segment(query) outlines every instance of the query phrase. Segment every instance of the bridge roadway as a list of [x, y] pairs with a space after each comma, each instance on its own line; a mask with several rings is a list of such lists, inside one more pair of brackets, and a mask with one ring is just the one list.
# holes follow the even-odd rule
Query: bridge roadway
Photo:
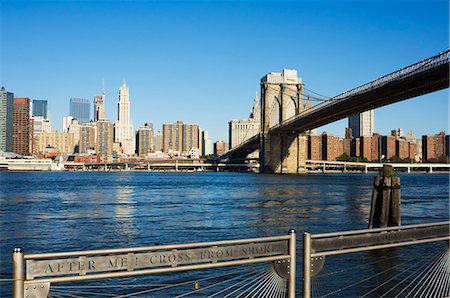
[[84, 163], [68, 162], [64, 163], [64, 169], [90, 171], [88, 170], [103, 171], [112, 171], [116, 170], [123, 171], [138, 171], [142, 170], [147, 171], [225, 171], [223, 170], [231, 171], [235, 170], [244, 171], [258, 171], [259, 167], [259, 163], [206, 163], [195, 161], [176, 161], [170, 160], [171, 161], [162, 160], [160, 161], [136, 162], [121, 162], [99, 163]]
[[[382, 163], [375, 163], [353, 162], [334, 161], [314, 160], [306, 160], [306, 168], [313, 171], [318, 170], [323, 172], [330, 171], [340, 171], [344, 172], [351, 171], [360, 171], [366, 173], [370, 171], [378, 171], [382, 169], [384, 164]], [[424, 171], [429, 173], [438, 172], [450, 172], [450, 164], [438, 163], [386, 163], [393, 167], [397, 171], [405, 171], [410, 174], [413, 171]]]
[[[328, 100], [309, 109], [305, 110], [281, 123], [270, 128], [268, 132], [269, 135], [281, 135], [286, 134], [297, 135], [308, 130], [333, 122], [357, 113], [387, 105], [404, 100], [436, 91], [449, 87], [449, 79], [450, 49], [435, 56], [401, 69], [363, 85], [343, 93]], [[260, 138], [265, 136], [261, 134], [253, 137], [237, 147], [227, 152], [222, 158], [234, 159], [235, 158], [244, 158], [249, 153], [260, 148], [263, 142]], [[260, 162], [264, 165], [264, 160]]]

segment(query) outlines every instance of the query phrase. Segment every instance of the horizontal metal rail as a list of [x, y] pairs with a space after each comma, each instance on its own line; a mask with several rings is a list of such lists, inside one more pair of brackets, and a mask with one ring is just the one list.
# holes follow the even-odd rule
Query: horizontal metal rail
[[107, 254], [111, 254], [128, 253], [137, 252], [165, 250], [180, 249], [195, 248], [211, 246], [230, 245], [236, 244], [257, 243], [275, 241], [285, 240], [289, 240], [291, 236], [288, 235], [284, 236], [268, 237], [258, 238], [240, 239], [223, 241], [205, 242], [198, 243], [176, 244], [171, 245], [151, 246], [128, 248], [117, 249], [95, 250], [80, 251], [66, 252], [46, 253], [40, 254], [24, 254], [24, 260], [39, 259], [61, 257], [97, 255]]
[[42, 283], [49, 282], [53, 283], [58, 282], [75, 282], [92, 280], [103, 279], [127, 277], [154, 274], [174, 272], [179, 272], [192, 270], [207, 269], [222, 267], [250, 264], [280, 260], [289, 259], [291, 255], [281, 255], [279, 256], [265, 257], [232, 261], [192, 265], [160, 268], [134, 271], [128, 271], [109, 273], [93, 274], [81, 276], [67, 276], [61, 277], [45, 278], [34, 280], [25, 280], [23, 284], [33, 284], [37, 282]]
[[291, 298], [295, 297], [295, 254], [296, 236], [294, 230], [290, 230], [288, 235], [269, 237], [230, 240], [194, 243], [139, 247], [129, 248], [80, 251], [33, 254], [24, 254], [20, 248], [15, 248], [13, 252], [13, 298], [36, 297], [47, 297], [51, 283], [68, 282], [76, 282], [157, 274], [224, 267], [267, 262], [286, 261], [290, 264], [288, 268], [288, 296]]
[[375, 250], [413, 245], [450, 240], [450, 221], [441, 222], [382, 228], [317, 234], [304, 233], [303, 270], [304, 277], [303, 286], [303, 297], [310, 297], [311, 290], [312, 260], [319, 260], [324, 261], [324, 257], [329, 256]]

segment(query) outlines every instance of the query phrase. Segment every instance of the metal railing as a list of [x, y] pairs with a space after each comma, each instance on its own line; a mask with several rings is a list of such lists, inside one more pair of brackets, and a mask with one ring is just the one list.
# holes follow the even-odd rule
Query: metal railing
[[319, 273], [324, 264], [326, 256], [330, 256], [375, 250], [413, 245], [441, 241], [450, 240], [450, 222], [438, 222], [436, 223], [422, 224], [384, 228], [351, 231], [320, 234], [316, 234], [304, 233], [303, 240], [303, 297], [308, 298], [311, 296], [311, 278]]
[[[13, 250], [13, 298], [36, 297], [47, 297], [52, 283], [67, 282], [74, 282], [155, 274], [214, 268], [266, 262], [274, 262], [275, 269], [283, 271], [281, 275], [287, 276], [288, 288], [288, 297], [295, 298], [296, 260], [296, 235], [294, 230], [290, 230], [288, 235], [282, 236], [196, 243], [116, 249], [48, 253], [38, 254], [25, 254], [19, 247]], [[277, 267], [277, 263], [284, 263]]]

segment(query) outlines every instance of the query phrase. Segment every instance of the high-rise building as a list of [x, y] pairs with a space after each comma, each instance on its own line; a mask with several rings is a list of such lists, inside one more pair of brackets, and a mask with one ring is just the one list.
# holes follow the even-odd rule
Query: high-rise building
[[13, 152], [23, 155], [28, 155], [32, 152], [31, 147], [33, 130], [32, 126], [32, 122], [30, 118], [30, 110], [31, 102], [29, 98], [14, 98], [13, 126]]
[[124, 80], [119, 90], [118, 116], [118, 120], [116, 124], [116, 130], [115, 141], [121, 143], [123, 150], [124, 154], [129, 155], [133, 155], [135, 152], [135, 145], [133, 129], [133, 124], [130, 117], [130, 110], [129, 89], [126, 85], [125, 80]]
[[141, 156], [145, 156], [149, 151], [153, 150], [153, 138], [154, 140], [153, 124], [149, 123], [145, 123], [143, 126], [139, 127], [136, 133], [136, 150], [138, 155]]
[[33, 147], [32, 145], [33, 151], [33, 153], [39, 154], [38, 145], [40, 135], [44, 132], [48, 132], [47, 133], [51, 132], [51, 124], [49, 120], [41, 116], [34, 116], [30, 118], [33, 123], [33, 135], [32, 139]]
[[183, 125], [182, 144], [182, 152], [186, 152], [185, 153], [189, 152], [193, 149], [198, 149], [200, 148], [199, 141], [199, 126], [195, 124], [185, 124]]
[[33, 100], [32, 103], [32, 116], [39, 116], [45, 118], [43, 119], [48, 119], [47, 110], [47, 100]]
[[155, 134], [154, 139], [154, 149], [157, 151], [163, 151], [163, 133], [161, 131], [157, 131]]
[[249, 118], [244, 119], [240, 120], [231, 120], [229, 123], [229, 143], [231, 149], [236, 147], [260, 132], [260, 127], [261, 123], [260, 118], [260, 106], [259, 101], [257, 93], [254, 98], [253, 106], [252, 111]]
[[223, 155], [227, 152], [229, 147], [228, 148], [228, 143], [224, 141], [218, 141], [214, 143], [214, 155], [219, 156]]
[[422, 136], [422, 150], [423, 160], [425, 161], [438, 160], [444, 158], [446, 155], [446, 147], [445, 149], [446, 141], [446, 137], [445, 132], [440, 132], [439, 134], [431, 136], [427, 135]]
[[210, 155], [213, 153], [212, 150], [212, 144], [211, 139], [209, 135], [208, 131], [203, 131], [202, 134], [202, 144], [203, 142], [202, 151], [202, 156], [205, 156]]
[[199, 125], [195, 124], [185, 124], [181, 121], [177, 121], [176, 123], [172, 124], [163, 124], [163, 151], [167, 153], [172, 152], [181, 154], [182, 153], [188, 154], [192, 149], [196, 149], [200, 150], [201, 147], [200, 142], [201, 138]]
[[183, 149], [183, 122], [181, 121], [177, 121], [176, 123], [172, 124], [163, 124], [163, 152], [176, 152], [181, 153]]
[[37, 146], [38, 147], [37, 151], [43, 153], [44, 153], [46, 148], [51, 147], [55, 149], [55, 150], [63, 155], [72, 154], [74, 149], [74, 137], [72, 133], [69, 133], [53, 131], [54, 132], [45, 132], [41, 133], [38, 139]]
[[68, 133], [73, 133], [74, 137], [74, 143], [76, 148], [74, 150], [75, 154], [79, 152], [79, 147], [80, 131], [80, 127], [79, 123], [77, 119], [73, 119], [71, 124], [69, 125], [68, 129]]
[[78, 149], [79, 153], [88, 153], [93, 150], [96, 146], [96, 137], [97, 125], [93, 123], [86, 123], [88, 124], [80, 125], [79, 128], [79, 138]]
[[65, 116], [64, 118], [63, 116], [63, 121], [62, 125], [63, 129], [63, 132], [68, 132], [68, 129], [71, 124], [73, 119], [77, 119], [71, 116]]
[[10, 92], [6, 91], [4, 87], [1, 87], [0, 92], [0, 151], [11, 152], [13, 151], [13, 121], [14, 117], [13, 113], [14, 109], [14, 94]]
[[114, 127], [112, 121], [102, 120], [96, 122], [97, 139], [96, 147], [95, 147], [97, 155], [108, 157], [112, 157], [113, 146], [114, 140]]
[[70, 116], [71, 116], [77, 119], [80, 124], [88, 123], [90, 120], [90, 103], [89, 99], [75, 98], [71, 98], [70, 101]]
[[348, 125], [351, 130], [353, 137], [358, 138], [358, 137], [367, 136], [372, 136], [374, 132], [374, 110], [369, 110], [364, 112], [357, 114], [349, 116], [348, 120], [349, 124], [350, 125]]
[[104, 120], [106, 119], [105, 114], [105, 95], [103, 94], [104, 95], [96, 96], [94, 98], [94, 121]]

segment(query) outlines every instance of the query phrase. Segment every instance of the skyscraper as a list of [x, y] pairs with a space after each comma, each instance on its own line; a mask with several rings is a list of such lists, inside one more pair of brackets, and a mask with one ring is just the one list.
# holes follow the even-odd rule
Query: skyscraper
[[32, 105], [32, 116], [40, 116], [44, 118], [44, 119], [48, 119], [47, 112], [47, 100], [33, 100]]
[[90, 103], [89, 99], [75, 98], [71, 98], [70, 101], [70, 116], [71, 116], [77, 119], [80, 124], [88, 123], [90, 120]]
[[112, 157], [113, 145], [114, 138], [113, 127], [113, 122], [105, 120], [101, 120], [96, 122], [96, 127], [97, 137], [96, 139], [97, 143], [95, 148], [97, 155], [108, 157]]
[[103, 94], [104, 95], [94, 97], [94, 121], [105, 120], [105, 105], [104, 107], [105, 101], [105, 95]]
[[125, 80], [124, 80], [119, 90], [118, 116], [118, 120], [116, 126], [116, 132], [115, 141], [121, 143], [123, 150], [124, 154], [131, 155], [135, 154], [135, 144], [133, 130], [133, 124], [131, 120], [130, 113], [129, 89], [126, 85]]
[[203, 156], [211, 155], [212, 153], [212, 144], [208, 131], [203, 131], [202, 134], [202, 155]]
[[23, 155], [30, 155], [31, 151], [30, 145], [33, 131], [32, 127], [32, 123], [30, 119], [30, 104], [31, 102], [29, 98], [14, 98], [13, 123], [13, 152]]
[[13, 151], [13, 116], [14, 104], [13, 106], [14, 98], [14, 94], [10, 92], [6, 91], [4, 87], [1, 87], [0, 92], [0, 151], [11, 152]]
[[242, 143], [249, 139], [260, 132], [261, 121], [260, 120], [260, 106], [259, 101], [257, 93], [254, 98], [253, 106], [252, 111], [249, 118], [240, 120], [231, 120], [229, 123], [229, 140], [230, 148], [234, 148], [238, 146]]
[[181, 121], [177, 121], [176, 123], [172, 124], [163, 124], [163, 152], [175, 151], [176, 152], [181, 153], [183, 148], [183, 122]]
[[349, 116], [349, 128], [351, 129], [353, 137], [358, 138], [358, 137], [367, 136], [372, 136], [374, 132], [374, 110], [370, 110], [357, 114]]
[[145, 123], [144, 125], [138, 128], [136, 135], [136, 148], [137, 154], [141, 156], [145, 156], [150, 150], [153, 150], [153, 138], [154, 140], [153, 124], [149, 123]]

